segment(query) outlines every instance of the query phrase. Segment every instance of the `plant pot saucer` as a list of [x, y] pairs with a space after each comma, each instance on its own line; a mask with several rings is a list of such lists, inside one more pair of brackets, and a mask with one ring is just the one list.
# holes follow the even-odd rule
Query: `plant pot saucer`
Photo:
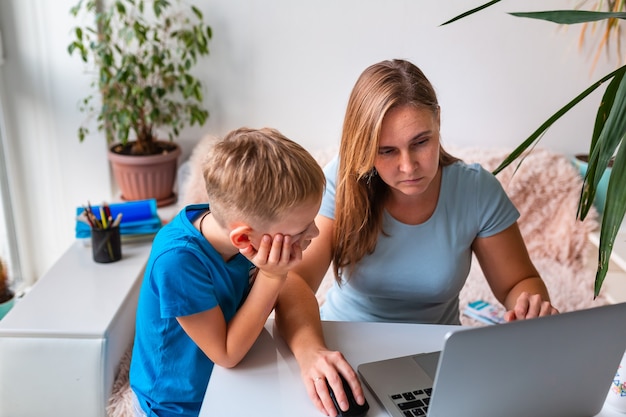
[[[177, 201], [177, 195], [173, 192], [170, 196], [156, 200], [157, 206], [158, 207], [164, 207], [173, 204]], [[126, 199], [123, 195], [119, 197], [122, 199], [120, 200], [127, 201], [135, 201], [133, 200]]]

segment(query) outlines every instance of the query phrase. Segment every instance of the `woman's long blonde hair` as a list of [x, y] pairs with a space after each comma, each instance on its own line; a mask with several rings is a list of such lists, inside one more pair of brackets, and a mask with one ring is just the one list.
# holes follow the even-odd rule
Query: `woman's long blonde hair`
[[[351, 271], [364, 256], [374, 251], [379, 234], [383, 232], [382, 223], [384, 205], [390, 189], [377, 175], [372, 175], [376, 156], [378, 151], [380, 134], [383, 118], [390, 109], [404, 105], [410, 105], [420, 108], [430, 109], [435, 115], [440, 110], [434, 88], [418, 67], [405, 60], [386, 60], [368, 67], [359, 77], [351, 93], [347, 107], [339, 152], [339, 167], [336, 190], [335, 223], [333, 238], [333, 265], [336, 279], [341, 282], [341, 270], [345, 268]], [[440, 147], [440, 166], [446, 166], [457, 160]]]

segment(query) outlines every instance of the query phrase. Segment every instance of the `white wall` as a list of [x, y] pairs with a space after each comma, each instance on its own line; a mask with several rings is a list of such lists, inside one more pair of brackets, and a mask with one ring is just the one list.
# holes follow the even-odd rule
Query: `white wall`
[[[210, 56], [197, 71], [206, 84], [206, 100], [211, 116], [205, 128], [186, 131], [181, 139], [185, 156], [203, 133], [221, 134], [242, 124], [252, 127], [273, 126], [311, 150], [337, 144], [348, 94], [361, 71], [371, 63], [390, 58], [408, 58], [422, 68], [436, 87], [442, 108], [442, 131], [444, 142], [457, 145], [511, 148], [530, 134], [541, 122], [594, 81], [613, 67], [603, 61], [593, 76], [589, 75], [590, 54], [577, 51], [578, 27], [563, 31], [553, 24], [516, 18], [505, 13], [511, 11], [569, 8], [577, 2], [572, 0], [504, 2], [467, 19], [442, 28], [438, 24], [484, 1], [429, 0], [195, 0], [214, 32]], [[84, 119], [76, 104], [89, 90], [91, 78], [77, 57], [69, 57], [66, 51], [75, 22], [68, 12], [77, 0], [1, 0], [0, 5], [0, 29], [3, 33], [6, 63], [0, 72], [0, 86], [8, 127], [11, 182], [25, 278], [35, 281], [74, 240], [74, 208], [88, 201], [111, 200], [112, 190], [103, 136], [95, 132], [79, 145], [75, 130]], [[597, 93], [551, 130], [542, 141], [542, 145], [566, 154], [586, 151], [599, 97]]]

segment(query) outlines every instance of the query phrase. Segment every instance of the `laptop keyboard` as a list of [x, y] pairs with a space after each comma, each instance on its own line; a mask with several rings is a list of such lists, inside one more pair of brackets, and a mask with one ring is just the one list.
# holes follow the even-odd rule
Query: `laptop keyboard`
[[432, 392], [432, 388], [427, 388], [425, 389], [420, 389], [391, 395], [391, 398], [396, 405], [401, 411], [405, 417], [419, 417], [426, 416]]

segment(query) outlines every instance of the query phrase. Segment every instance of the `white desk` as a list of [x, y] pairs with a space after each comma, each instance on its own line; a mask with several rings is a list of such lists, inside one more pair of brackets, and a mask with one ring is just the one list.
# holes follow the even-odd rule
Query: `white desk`
[[99, 264], [93, 261], [91, 247], [84, 246], [82, 242], [76, 241], [53, 266], [13, 308], [0, 322], [0, 417], [63, 416], [105, 417], [105, 409], [120, 359], [133, 338], [136, 303], [145, 266], [151, 247], [151, 242], [123, 243], [121, 260], [113, 263]]
[[[227, 369], [216, 366], [208, 386], [200, 417], [253, 415], [261, 417], [319, 417], [324, 416], [313, 405], [308, 396], [301, 380], [299, 368], [293, 356], [274, 328], [274, 321], [270, 319], [250, 352], [238, 366], [232, 369]], [[407, 355], [421, 351], [426, 352], [440, 350], [443, 346], [443, 337], [450, 330], [459, 329], [452, 326], [370, 323], [322, 322], [328, 347], [342, 352], [354, 369], [360, 363], [396, 356]], [[364, 386], [364, 391], [370, 407], [367, 417], [388, 417]], [[597, 417], [623, 417], [625, 415], [604, 409]]]

